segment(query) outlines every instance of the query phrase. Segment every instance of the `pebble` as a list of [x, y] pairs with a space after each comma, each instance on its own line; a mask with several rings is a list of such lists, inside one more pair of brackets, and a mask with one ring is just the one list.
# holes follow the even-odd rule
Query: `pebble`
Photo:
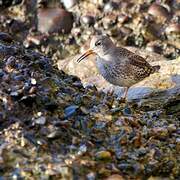
[[32, 85], [36, 85], [37, 82], [35, 78], [31, 78], [31, 83]]
[[85, 154], [83, 153], [87, 152], [87, 146], [84, 144], [80, 146], [79, 149], [78, 153], [76, 154], [80, 155]]
[[118, 19], [117, 17], [119, 23], [124, 24], [122, 23], [126, 23], [129, 19], [129, 17], [128, 16], [124, 14], [122, 14], [118, 15]]
[[159, 139], [163, 139], [168, 137], [169, 134], [167, 128], [165, 127], [154, 127], [152, 130], [153, 135]]
[[65, 114], [65, 118], [67, 118], [73, 115], [79, 107], [80, 106], [74, 105], [70, 105], [72, 106], [67, 106], [69, 107], [65, 108], [64, 112]]
[[100, 151], [95, 154], [96, 159], [101, 160], [110, 160], [112, 157], [110, 152], [108, 151]]
[[136, 163], [132, 162], [130, 163], [120, 163], [118, 166], [119, 169], [123, 172], [127, 173], [128, 172], [132, 172], [134, 174], [139, 174], [140, 170], [141, 172], [141, 167], [139, 163]]
[[35, 118], [35, 123], [40, 125], [44, 125], [46, 122], [46, 117], [42, 116], [40, 117], [36, 119]]
[[110, 12], [114, 10], [117, 10], [118, 8], [118, 4], [116, 2], [110, 1], [111, 2], [106, 3], [104, 7], [104, 11], [106, 12]]
[[51, 131], [51, 133], [47, 135], [47, 138], [51, 139], [55, 139], [56, 138], [61, 137], [61, 133], [59, 131], [55, 130], [54, 129], [52, 133]]
[[165, 20], [169, 18], [170, 16], [170, 15], [167, 9], [161, 5], [157, 3], [154, 3], [149, 7], [148, 12], [148, 13], [152, 15], [158, 19], [161, 18], [159, 19], [164, 19]]
[[22, 75], [16, 75], [12, 78], [16, 81], [23, 81], [24, 80], [24, 76]]
[[61, 1], [67, 10], [68, 9], [72, 7], [77, 4], [77, 0], [61, 0]]
[[3, 7], [4, 8], [5, 7], [6, 8], [10, 6], [19, 4], [23, 1], [21, 0], [1, 0], [0, 3], [0, 8]]
[[81, 23], [89, 26], [93, 25], [95, 22], [95, 20], [93, 16], [87, 15], [86, 16], [82, 16], [81, 19]]
[[121, 175], [117, 174], [114, 174], [105, 179], [106, 180], [125, 180]]
[[34, 43], [35, 45], [39, 45], [43, 43], [45, 40], [46, 42], [46, 36], [42, 35], [28, 35], [26, 39], [27, 42], [23, 42], [25, 43], [25, 45], [29, 43]]
[[11, 56], [7, 59], [6, 66], [10, 66], [8, 67], [14, 68], [16, 65], [16, 61], [15, 57]]
[[23, 21], [14, 19], [12, 19], [9, 24], [9, 26], [11, 33], [18, 33], [23, 31], [27, 28], [26, 27]]
[[151, 42], [147, 44], [146, 49], [147, 50], [151, 52], [155, 52], [161, 54], [163, 50], [164, 49], [160, 46], [162, 45], [158, 43], [160, 42]]
[[51, 33], [55, 32], [68, 33], [71, 31], [73, 23], [73, 18], [71, 13], [61, 8], [43, 8], [38, 10], [38, 30], [43, 33]]
[[169, 132], [175, 132], [177, 128], [175, 124], [169, 124], [167, 128]]
[[125, 107], [123, 110], [123, 114], [126, 116], [131, 116], [132, 114], [131, 109], [129, 107]]
[[180, 23], [171, 23], [166, 27], [165, 31], [167, 34], [174, 33], [180, 34]]
[[96, 180], [96, 174], [93, 172], [91, 172], [87, 174], [86, 177], [87, 180]]
[[0, 69], [0, 78], [3, 77], [4, 73], [2, 69]]
[[108, 29], [114, 26], [117, 22], [117, 17], [114, 15], [110, 14], [106, 16], [103, 21], [103, 25], [105, 29]]
[[0, 41], [4, 41], [5, 42], [10, 43], [14, 40], [13, 39], [9, 34], [2, 32], [0, 32]]

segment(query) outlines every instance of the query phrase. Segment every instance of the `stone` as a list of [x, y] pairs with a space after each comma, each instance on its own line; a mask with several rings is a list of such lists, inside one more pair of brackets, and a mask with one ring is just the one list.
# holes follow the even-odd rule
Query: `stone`
[[44, 125], [46, 122], [46, 117], [42, 116], [40, 117], [36, 119], [35, 118], [35, 123], [40, 125]]
[[[128, 92], [128, 101], [132, 102], [133, 101], [139, 101], [144, 99], [140, 104], [145, 104], [149, 101], [150, 102], [153, 98], [153, 102], [150, 106], [154, 103], [159, 106], [159, 104], [164, 105], [168, 99], [170, 99], [174, 97], [178, 97], [180, 93], [180, 58], [169, 61], [159, 55], [155, 53], [146, 51], [147, 50], [141, 51], [135, 48], [127, 48], [147, 59], [148, 62], [153, 65], [160, 65], [161, 67], [159, 73], [152, 74], [151, 76], [145, 79], [139, 83], [131, 87]], [[81, 62], [82, 63], [77, 63], [76, 60], [79, 56], [75, 56], [75, 57], [67, 59], [63, 61], [58, 61], [58, 68], [61, 69], [70, 74], [78, 76], [81, 79], [85, 86], [89, 84], [93, 84], [99, 89], [97, 90], [102, 90], [106, 92], [110, 89], [114, 88], [114, 93], [119, 97], [123, 96], [124, 92], [124, 88], [120, 87], [116, 87], [110, 84], [101, 77], [98, 73], [95, 62], [94, 56], [91, 56], [87, 59]]]
[[106, 180], [125, 180], [121, 175], [117, 174], [114, 174], [105, 179]]
[[166, 8], [160, 4], [156, 3], [154, 3], [149, 7], [148, 12], [148, 13], [154, 16], [155, 17], [157, 17], [157, 19], [162, 20], [166, 20], [166, 19], [170, 18], [170, 14]]
[[80, 106], [75, 105], [71, 105], [67, 107], [66, 107], [64, 111], [65, 115], [65, 118], [67, 118], [73, 115], [79, 107]]
[[95, 20], [93, 16], [85, 15], [87, 16], [82, 16], [81, 19], [81, 23], [89, 26], [94, 24], [95, 22]]
[[113, 2], [109, 1], [111, 2], [106, 3], [104, 7], [104, 11], [106, 12], [110, 12], [114, 10], [117, 10], [118, 8], [118, 4], [114, 2]]
[[73, 18], [71, 13], [61, 8], [42, 8], [38, 10], [38, 30], [43, 33], [50, 33], [57, 32], [68, 33], [71, 31], [73, 23]]
[[2, 32], [0, 32], [0, 41], [4, 41], [5, 42], [10, 43], [14, 40], [13, 39], [9, 34]]
[[77, 4], [77, 0], [61, 0], [61, 1], [67, 10], [68, 9], [72, 7], [76, 4]]
[[97, 155], [95, 155], [98, 160], [110, 160], [112, 157], [110, 152], [108, 151], [100, 151], [95, 154]]

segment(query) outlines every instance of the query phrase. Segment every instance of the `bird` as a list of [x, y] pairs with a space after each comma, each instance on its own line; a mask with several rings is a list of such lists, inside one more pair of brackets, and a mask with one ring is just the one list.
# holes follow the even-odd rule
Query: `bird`
[[159, 71], [160, 67], [159, 65], [153, 66], [150, 65], [146, 60], [146, 59], [122, 47], [117, 47], [113, 42], [109, 36], [105, 35], [97, 35], [92, 38], [92, 39], [90, 43], [90, 48], [80, 56], [77, 60], [78, 63], [83, 60], [90, 55], [95, 55], [96, 57], [95, 59], [97, 68], [99, 72], [104, 78], [106, 80], [111, 84], [116, 85], [114, 86], [126, 87], [125, 91], [124, 96], [122, 99], [126, 101], [128, 90], [130, 87], [137, 83], [141, 81], [152, 74]]

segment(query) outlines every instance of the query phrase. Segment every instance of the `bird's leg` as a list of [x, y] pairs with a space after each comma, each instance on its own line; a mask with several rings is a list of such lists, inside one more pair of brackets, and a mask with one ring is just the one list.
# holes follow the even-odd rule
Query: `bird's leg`
[[113, 96], [114, 92], [114, 87], [110, 86], [107, 92], [107, 95], [112, 96]]
[[126, 87], [125, 90], [124, 95], [121, 99], [122, 102], [126, 102], [126, 99], [129, 87]]
[[114, 87], [110, 86], [106, 93], [105, 92], [105, 96], [103, 100], [103, 104], [106, 104], [108, 97], [113, 96], [114, 92]]
[[126, 101], [128, 91], [129, 89], [129, 87], [126, 87], [125, 90], [124, 97], [123, 97]]
[[130, 87], [126, 87], [123, 99], [124, 99], [125, 105], [123, 112], [123, 114], [127, 116], [131, 116], [132, 114], [132, 112], [129, 106], [129, 104], [127, 100], [127, 95], [129, 88]]

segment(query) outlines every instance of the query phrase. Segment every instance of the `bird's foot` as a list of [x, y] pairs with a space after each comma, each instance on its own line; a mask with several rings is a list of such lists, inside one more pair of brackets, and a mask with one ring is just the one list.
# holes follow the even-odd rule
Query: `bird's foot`
[[109, 88], [107, 92], [108, 97], [109, 96], [113, 96], [114, 94], [114, 88], [113, 87], [109, 87]]
[[117, 100], [121, 103], [126, 103], [127, 101], [126, 97], [118, 97]]
[[127, 101], [127, 99], [123, 97], [123, 98], [120, 99], [121, 104], [122, 103], [126, 103]]

